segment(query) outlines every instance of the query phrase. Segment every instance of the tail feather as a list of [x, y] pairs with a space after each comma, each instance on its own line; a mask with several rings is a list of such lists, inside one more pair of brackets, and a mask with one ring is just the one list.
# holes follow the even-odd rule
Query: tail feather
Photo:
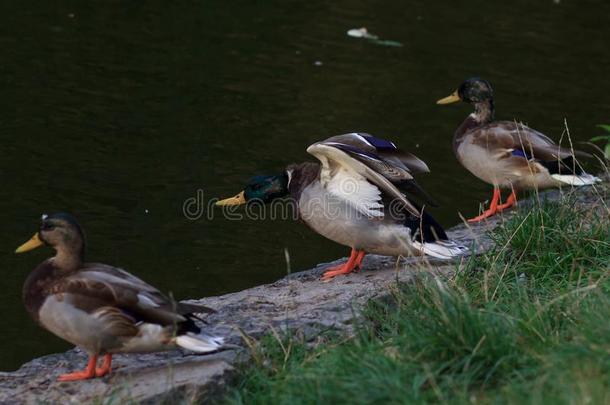
[[440, 259], [450, 259], [464, 255], [469, 252], [468, 248], [449, 240], [445, 231], [439, 223], [430, 215], [425, 211], [422, 210], [419, 218], [409, 215], [403, 224], [410, 229], [413, 239], [411, 243], [414, 248], [423, 254]]
[[175, 337], [175, 344], [181, 347], [192, 351], [198, 353], [205, 353], [212, 352], [218, 350], [222, 347], [224, 342], [222, 338], [203, 335], [197, 335], [190, 333], [189, 333]]
[[424, 254], [433, 257], [441, 259], [450, 259], [466, 255], [470, 250], [466, 247], [449, 240], [439, 240], [434, 242], [427, 242], [421, 243], [417, 241], [413, 241], [412, 243], [415, 248]]
[[578, 175], [572, 175], [552, 174], [551, 176], [555, 179], [561, 182], [574, 186], [581, 186], [592, 185], [601, 182], [601, 179], [595, 176], [585, 173]]

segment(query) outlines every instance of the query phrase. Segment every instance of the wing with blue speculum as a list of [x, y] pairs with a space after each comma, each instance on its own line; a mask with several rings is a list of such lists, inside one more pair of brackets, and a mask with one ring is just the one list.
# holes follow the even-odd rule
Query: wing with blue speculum
[[430, 172], [426, 163], [414, 155], [398, 148], [393, 142], [364, 133], [350, 133], [329, 138], [324, 142], [332, 145], [344, 151], [387, 178], [397, 188], [401, 191], [419, 199], [427, 205], [438, 206], [434, 199], [415, 181], [413, 174]]
[[[332, 137], [312, 145], [308, 148], [308, 152], [317, 157], [322, 163], [323, 168], [322, 173], [323, 181], [331, 185], [340, 179], [353, 178], [360, 176], [373, 186], [380, 191], [376, 203], [381, 204], [381, 192], [387, 197], [400, 200], [406, 209], [414, 215], [419, 216], [419, 209], [409, 201], [405, 194], [407, 192], [422, 198], [427, 202], [431, 201], [430, 196], [421, 189], [414, 180], [412, 173], [429, 171], [425, 163], [413, 155], [398, 149], [394, 143], [363, 133], [352, 133]], [[357, 198], [360, 196], [344, 196], [348, 198]], [[366, 191], [367, 185], [363, 187]]]

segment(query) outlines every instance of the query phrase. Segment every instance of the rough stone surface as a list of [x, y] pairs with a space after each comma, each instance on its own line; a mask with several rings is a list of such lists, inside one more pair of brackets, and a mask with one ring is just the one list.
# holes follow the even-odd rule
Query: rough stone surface
[[[327, 282], [320, 281], [320, 275], [329, 264], [319, 265], [314, 269], [292, 274], [273, 283], [226, 295], [195, 300], [216, 309], [217, 313], [208, 317], [206, 331], [224, 336], [235, 348], [214, 354], [202, 356], [177, 350], [171, 352], [140, 355], [116, 355], [112, 376], [87, 381], [60, 383], [56, 381], [57, 375], [82, 367], [86, 362], [86, 356], [77, 349], [32, 360], [13, 373], [0, 373], [0, 403], [77, 403], [114, 399], [118, 404], [126, 400], [149, 403], [167, 402], [173, 396], [210, 398], [222, 392], [235, 375], [235, 368], [247, 361], [249, 355], [242, 338], [243, 334], [255, 338], [271, 331], [289, 331], [312, 338], [326, 329], [349, 330], [359, 310], [369, 299], [383, 298], [397, 281], [408, 281], [420, 271], [449, 274], [459, 267], [459, 262], [450, 263], [412, 258], [399, 261], [395, 258], [371, 255], [366, 257], [362, 271]], [[472, 226], [459, 225], [449, 232], [450, 237], [480, 252], [489, 248], [492, 243], [485, 233], [512, 214], [507, 213], [483, 224]], [[578, 195], [581, 200], [597, 198], [589, 191]], [[544, 197], [554, 199], [558, 192], [548, 192]]]

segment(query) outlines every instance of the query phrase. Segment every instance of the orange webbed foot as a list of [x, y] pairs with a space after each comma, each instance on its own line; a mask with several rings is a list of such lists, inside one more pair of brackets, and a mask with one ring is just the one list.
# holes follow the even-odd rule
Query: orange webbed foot
[[494, 215], [498, 212], [498, 205], [501, 197], [499, 188], [494, 188], [493, 192], [493, 196], [490, 205], [489, 209], [485, 211], [480, 215], [476, 217], [466, 220], [470, 223], [480, 222], [482, 220], [490, 217]]
[[340, 275], [348, 274], [354, 271], [355, 267], [356, 266], [352, 266], [348, 267], [346, 262], [346, 264], [340, 266], [336, 266], [325, 272], [322, 277], [322, 281], [329, 281], [333, 278]]
[[83, 380], [93, 378], [96, 376], [97, 355], [93, 355], [95, 356], [90, 356], [87, 366], [85, 370], [71, 373], [63, 374], [58, 377], [58, 381], [62, 382]]
[[94, 370], [94, 372], [90, 372], [86, 370], [82, 371], [64, 374], [60, 375], [57, 380], [61, 382], [72, 381], [76, 381], [81, 380], [90, 379], [96, 376]]
[[351, 273], [360, 268], [364, 257], [366, 253], [363, 251], [359, 251], [352, 249], [350, 257], [346, 263], [336, 266], [331, 267], [324, 273], [322, 277], [322, 281], [328, 281], [337, 276]]
[[498, 212], [497, 209], [495, 210], [487, 210], [485, 211], [480, 215], [479, 216], [466, 220], [470, 223], [474, 223], [479, 222], [494, 215]]

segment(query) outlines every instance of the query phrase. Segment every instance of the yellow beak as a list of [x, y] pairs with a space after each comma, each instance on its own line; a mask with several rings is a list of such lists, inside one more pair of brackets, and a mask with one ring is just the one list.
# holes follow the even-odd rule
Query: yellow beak
[[436, 103], [440, 105], [450, 104], [456, 102], [460, 101], [461, 99], [458, 94], [458, 93], [457, 89], [455, 92], [448, 96], [437, 101]]
[[39, 233], [36, 233], [31, 239], [20, 246], [15, 250], [15, 253], [21, 253], [29, 251], [34, 249], [44, 244], [39, 237]]
[[245, 204], [246, 202], [244, 191], [243, 191], [234, 197], [229, 198], [218, 201], [215, 205], [220, 206], [232, 206]]

